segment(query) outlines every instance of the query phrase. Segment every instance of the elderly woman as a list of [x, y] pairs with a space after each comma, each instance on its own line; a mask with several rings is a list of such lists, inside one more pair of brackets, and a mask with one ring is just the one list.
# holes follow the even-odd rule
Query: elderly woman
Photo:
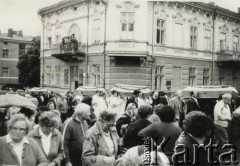
[[118, 152], [119, 138], [115, 127], [116, 117], [116, 113], [109, 111], [103, 110], [105, 111], [100, 112], [99, 117], [97, 121], [86, 133], [85, 139], [83, 144], [82, 163], [83, 165], [87, 166], [91, 166], [95, 165], [98, 166], [102, 165], [107, 166], [112, 166], [116, 164], [117, 152]]
[[124, 135], [126, 131], [128, 125], [132, 123], [135, 119], [136, 115], [135, 116], [135, 111], [137, 108], [136, 104], [134, 103], [129, 103], [126, 109], [124, 114], [117, 120], [116, 125], [117, 132], [120, 138], [122, 138]]
[[48, 163], [46, 158], [41, 150], [39, 146], [33, 139], [25, 137], [28, 132], [30, 128], [30, 123], [26, 117], [24, 115], [20, 114], [14, 114], [8, 123], [8, 135], [4, 136], [5, 137], [0, 137], [0, 165], [10, 165], [31, 166], [47, 166]]
[[48, 160], [49, 162], [49, 166], [60, 166], [63, 158], [63, 152], [61, 136], [60, 132], [56, 129], [55, 128], [57, 125], [57, 120], [55, 115], [51, 112], [43, 112], [39, 117], [39, 126], [33, 130], [27, 135], [32, 138], [38, 143], [42, 150], [45, 156]]

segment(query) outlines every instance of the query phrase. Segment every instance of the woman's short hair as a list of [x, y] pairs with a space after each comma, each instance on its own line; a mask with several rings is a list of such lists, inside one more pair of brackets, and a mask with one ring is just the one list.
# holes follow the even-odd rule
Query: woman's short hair
[[158, 105], [154, 107], [154, 112], [156, 112], [156, 113], [159, 117], [162, 122], [164, 122], [169, 123], [174, 121], [175, 117], [175, 112], [171, 106], [165, 105]]
[[135, 106], [137, 109], [137, 107], [136, 103], [132, 102], [128, 104], [125, 111], [131, 109]]
[[82, 101], [82, 103], [89, 104], [87, 105], [92, 106], [92, 97], [88, 96], [86, 96]]
[[101, 121], [107, 121], [107, 122], [111, 121], [116, 120], [116, 118], [117, 114], [114, 112], [107, 110], [103, 110], [105, 111], [101, 111], [99, 115], [99, 118], [97, 118]]
[[149, 115], [153, 114], [152, 113], [152, 106], [147, 104], [143, 105], [138, 108], [138, 112], [139, 118], [146, 119], [148, 116]]
[[40, 126], [55, 127], [57, 126], [57, 122], [56, 115], [52, 112], [44, 112], [40, 114], [39, 119], [39, 124]]
[[18, 113], [20, 113], [24, 115], [29, 119], [34, 115], [34, 111], [28, 108], [23, 107], [23, 109], [22, 107]]
[[23, 121], [25, 122], [27, 127], [26, 131], [26, 135], [31, 129], [31, 124], [27, 117], [22, 114], [15, 114], [15, 116], [14, 114], [8, 122], [7, 125], [8, 133], [12, 127], [15, 123], [19, 121]]
[[207, 116], [207, 115], [202, 112], [198, 111], [193, 111], [189, 113], [185, 116], [185, 118], [183, 122], [183, 127], [185, 132], [189, 133], [194, 137], [198, 138], [202, 138], [202, 137], [207, 135], [205, 134], [209, 131], [213, 131], [214, 127], [213, 121], [208, 117]]
[[50, 105], [53, 104], [54, 106], [54, 103], [52, 102], [48, 102], [47, 105], [48, 109]]

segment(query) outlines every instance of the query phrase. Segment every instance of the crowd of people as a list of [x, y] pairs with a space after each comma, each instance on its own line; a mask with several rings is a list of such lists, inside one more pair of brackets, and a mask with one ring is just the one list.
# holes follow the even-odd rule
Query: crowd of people
[[[212, 161], [217, 165], [230, 161], [234, 164], [240, 157], [240, 97], [237, 97], [235, 104], [233, 104], [231, 94], [223, 94], [216, 103], [213, 110], [213, 118], [204, 112], [212, 110], [204, 110], [204, 107], [199, 103], [197, 91], [192, 91], [191, 96], [187, 101], [183, 99], [181, 90], [176, 91], [175, 95], [166, 94], [163, 92], [154, 91], [150, 96], [144, 96], [139, 90], [135, 90], [131, 96], [124, 99], [120, 97], [118, 92], [114, 90], [109, 93], [98, 91], [92, 96], [83, 96], [80, 91], [73, 93], [69, 92], [65, 94], [53, 92], [47, 95], [41, 92], [35, 96], [27, 92], [19, 92], [18, 94], [24, 96], [33, 102], [37, 107], [37, 114], [29, 108], [22, 108], [15, 106], [8, 108], [1, 109], [0, 114], [0, 165], [41, 166], [90, 166], [94, 165], [99, 166], [132, 166], [155, 165], [163, 166], [174, 165], [212, 165]], [[215, 148], [210, 156], [207, 148], [201, 148], [209, 145], [210, 143], [217, 144], [219, 148]], [[226, 145], [232, 145], [233, 150], [231, 154], [223, 147]]]

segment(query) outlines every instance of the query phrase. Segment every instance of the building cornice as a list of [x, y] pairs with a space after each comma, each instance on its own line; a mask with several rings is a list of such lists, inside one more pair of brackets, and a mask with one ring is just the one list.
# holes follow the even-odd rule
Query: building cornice
[[204, 10], [212, 14], [215, 12], [215, 14], [227, 17], [238, 20], [239, 22], [240, 20], [240, 14], [237, 13], [227, 9], [220, 7], [216, 5], [213, 5], [201, 2], [179, 2], [177, 3], [181, 3], [185, 5], [189, 5], [189, 6], [198, 8], [202, 10]]
[[48, 13], [55, 12], [53, 11], [59, 10], [63, 8], [68, 7], [72, 5], [74, 5], [81, 2], [83, 2], [86, 0], [65, 0], [63, 1], [62, 1], [58, 3], [48, 6], [39, 10], [38, 13], [41, 17], [42, 16]]
[[33, 42], [32, 41], [20, 40], [14, 39], [10, 39], [0, 38], [0, 42], [4, 42], [13, 43], [19, 43], [32, 44]]

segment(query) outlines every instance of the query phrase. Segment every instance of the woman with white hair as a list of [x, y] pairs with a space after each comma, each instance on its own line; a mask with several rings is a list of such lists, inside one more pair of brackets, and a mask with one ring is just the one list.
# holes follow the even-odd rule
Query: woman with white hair
[[105, 111], [100, 112], [99, 117], [97, 121], [86, 133], [83, 145], [82, 162], [83, 165], [87, 166], [91, 166], [95, 165], [98, 166], [102, 165], [107, 166], [112, 166], [116, 164], [117, 155], [119, 142], [119, 138], [115, 127], [116, 119], [116, 113], [109, 111], [103, 110]]
[[228, 139], [227, 128], [228, 124], [231, 119], [231, 112], [229, 106], [230, 100], [231, 102], [232, 95], [228, 93], [227, 93], [223, 95], [222, 96], [222, 100], [217, 103], [214, 108], [214, 116], [215, 132], [216, 136], [219, 141], [219, 145], [221, 146], [227, 143], [228, 143]]
[[4, 136], [5, 137], [0, 137], [0, 165], [10, 165], [31, 166], [47, 166], [48, 164], [47, 160], [40, 148], [38, 144], [32, 139], [27, 137], [26, 136], [29, 131], [31, 127], [29, 120], [23, 115], [21, 114], [16, 114], [9, 120], [8, 125], [8, 135]]

